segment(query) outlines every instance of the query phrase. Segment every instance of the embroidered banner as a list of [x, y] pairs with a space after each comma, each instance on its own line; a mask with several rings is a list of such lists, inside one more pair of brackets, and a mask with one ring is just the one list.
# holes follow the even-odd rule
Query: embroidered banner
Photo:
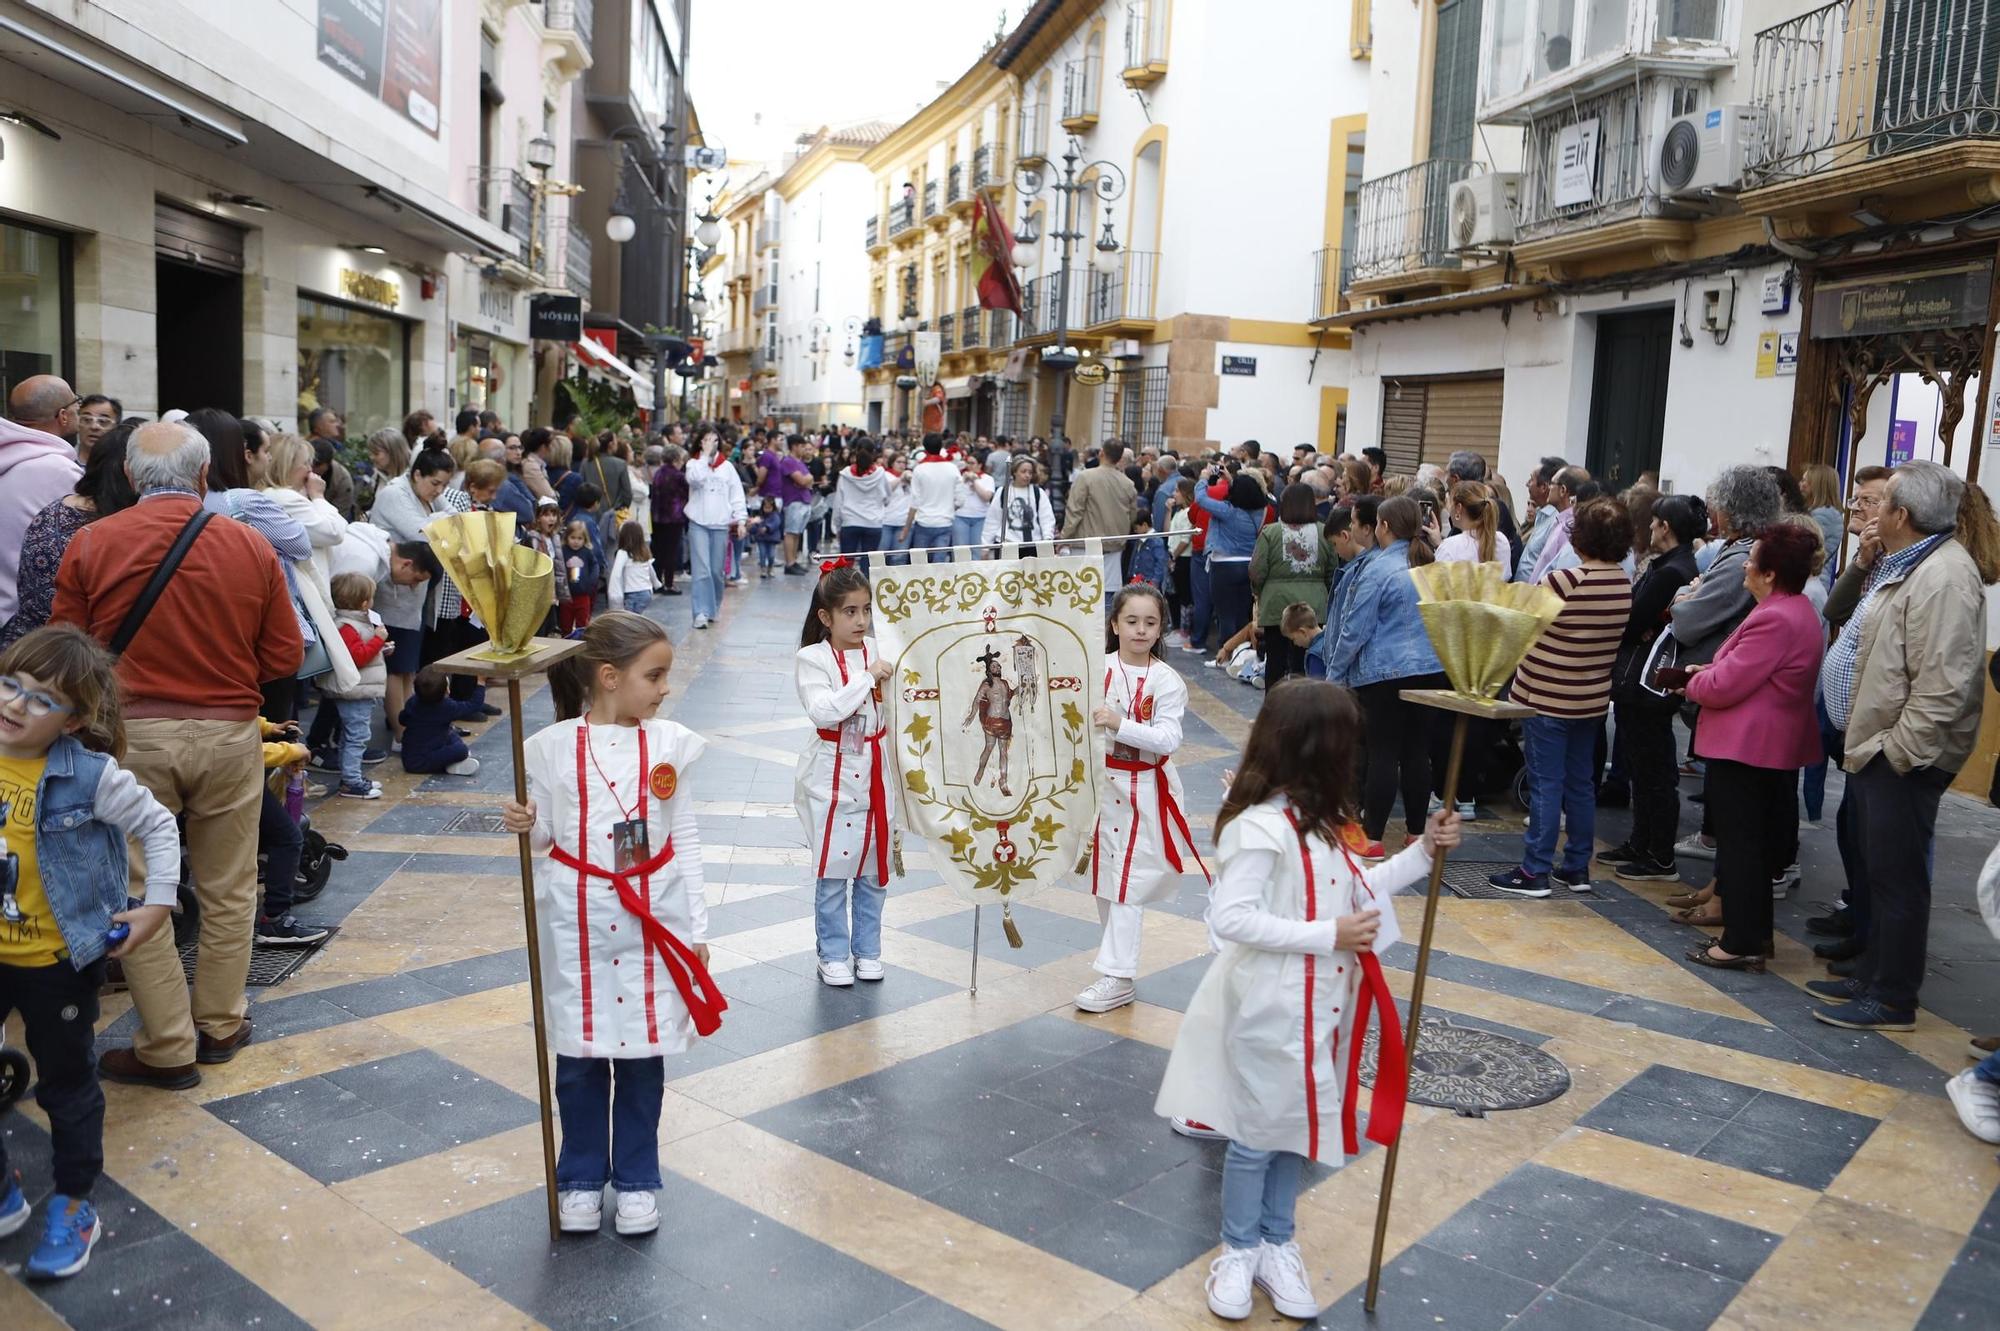
[[873, 577], [875, 633], [897, 672], [886, 699], [906, 826], [930, 842], [942, 877], [969, 900], [1017, 899], [1071, 872], [1097, 818], [1094, 775], [1101, 760], [1099, 737], [1088, 719], [1101, 698], [1104, 586], [1101, 562], [1088, 556], [876, 568]]

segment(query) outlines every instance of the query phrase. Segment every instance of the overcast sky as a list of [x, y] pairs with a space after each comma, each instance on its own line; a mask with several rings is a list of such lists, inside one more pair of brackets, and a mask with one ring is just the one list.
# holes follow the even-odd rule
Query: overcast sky
[[872, 118], [899, 123], [963, 73], [993, 36], [1004, 10], [1009, 26], [1029, 7], [1027, 0], [723, 0], [691, 0], [690, 86], [707, 142], [725, 146], [733, 158], [757, 160], [778, 156], [800, 132]]

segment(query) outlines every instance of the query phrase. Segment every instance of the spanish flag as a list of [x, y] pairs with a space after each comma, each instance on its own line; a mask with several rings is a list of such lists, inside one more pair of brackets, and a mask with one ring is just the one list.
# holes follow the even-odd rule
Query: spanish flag
[[973, 244], [972, 267], [980, 308], [1012, 310], [1018, 317], [1022, 312], [1022, 294], [1019, 280], [1013, 268], [1011, 254], [1015, 239], [991, 196], [982, 190], [977, 196], [973, 221]]

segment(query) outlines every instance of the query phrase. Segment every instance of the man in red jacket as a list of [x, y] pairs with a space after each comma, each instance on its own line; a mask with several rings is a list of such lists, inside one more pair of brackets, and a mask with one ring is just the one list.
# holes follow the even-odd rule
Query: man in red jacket
[[[187, 861], [201, 908], [200, 953], [191, 996], [169, 931], [159, 931], [132, 952], [123, 965], [142, 1027], [132, 1047], [103, 1054], [99, 1071], [111, 1080], [178, 1090], [199, 1083], [198, 1063], [225, 1063], [251, 1038], [244, 991], [257, 905], [256, 856], [263, 773], [258, 720], [262, 681], [294, 677], [303, 660], [303, 645], [285, 576], [268, 541], [249, 528], [217, 514], [204, 527], [117, 663], [128, 737], [124, 765], [167, 809], [186, 816]], [[180, 422], [142, 425], [129, 439], [126, 471], [140, 497], [138, 504], [80, 529], [58, 572], [53, 619], [77, 624], [108, 644], [206, 493], [210, 448], [201, 434]]]

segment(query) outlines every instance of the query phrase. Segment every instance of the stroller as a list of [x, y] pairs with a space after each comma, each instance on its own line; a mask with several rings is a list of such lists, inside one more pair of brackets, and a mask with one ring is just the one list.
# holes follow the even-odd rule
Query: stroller
[[[295, 808], [295, 802], [288, 790], [286, 801], [288, 811], [294, 814], [303, 841], [292, 901], [295, 907], [316, 900], [328, 886], [334, 863], [347, 859], [348, 851], [312, 827], [310, 816]], [[187, 857], [184, 852], [173, 925], [176, 949], [186, 947], [198, 939], [200, 920], [200, 907]], [[259, 882], [263, 883], [267, 870], [267, 856], [260, 851], [258, 858]], [[183, 826], [183, 848], [185, 852], [185, 835]]]

